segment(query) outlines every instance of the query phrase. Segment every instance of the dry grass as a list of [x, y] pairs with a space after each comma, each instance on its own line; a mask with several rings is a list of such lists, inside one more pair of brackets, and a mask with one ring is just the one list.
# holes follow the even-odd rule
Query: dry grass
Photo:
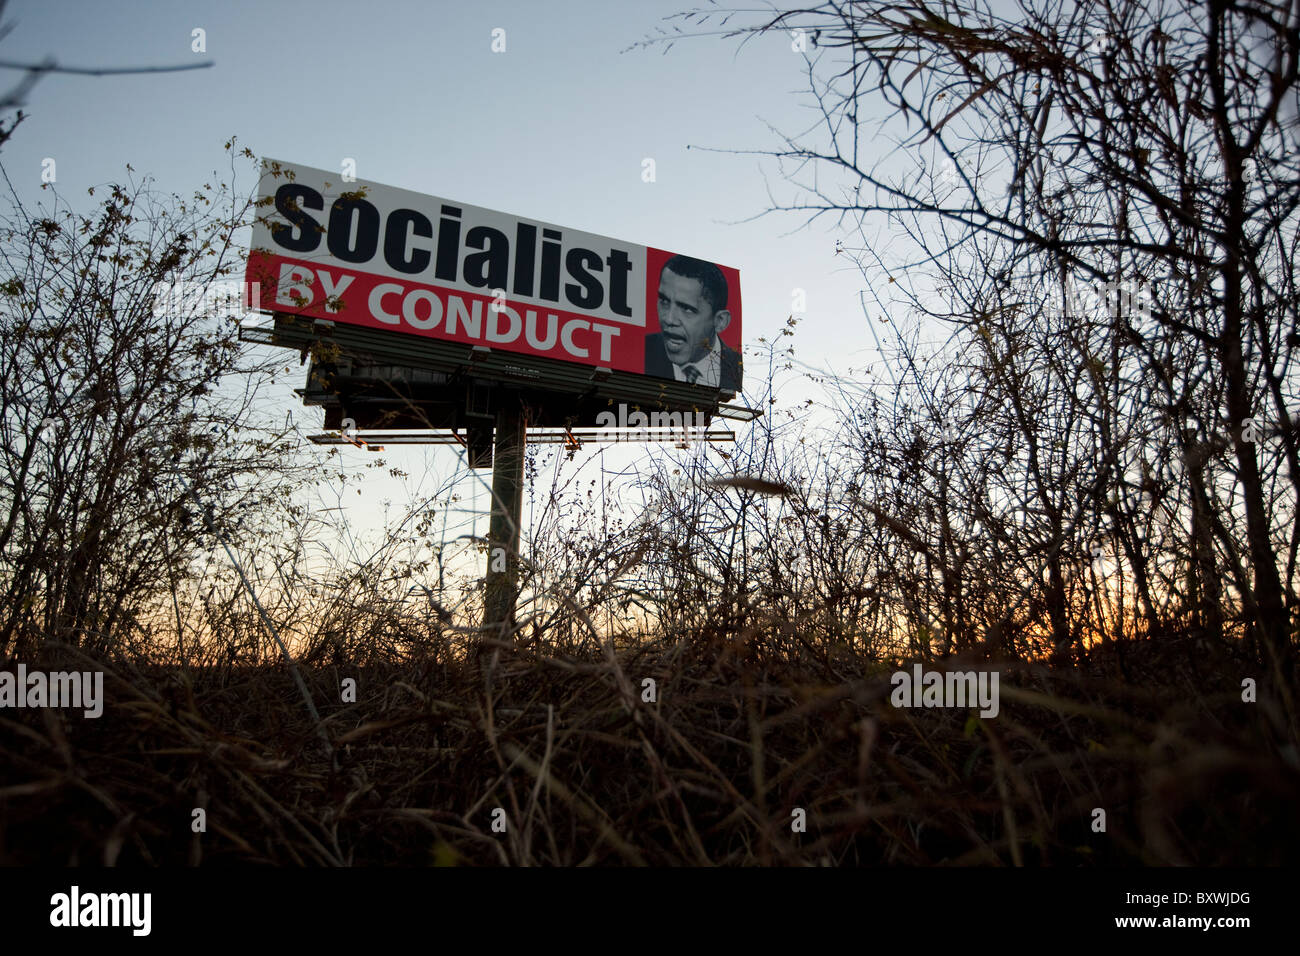
[[[547, 865], [1271, 865], [1290, 860], [1300, 846], [1298, 737], [1263, 679], [1258, 704], [1241, 703], [1240, 678], [1257, 675], [1242, 661], [1194, 659], [1181, 645], [1144, 642], [1128, 647], [1125, 681], [1107, 659], [1060, 671], [1021, 663], [1001, 663], [1001, 712], [995, 720], [971, 719], [972, 711], [895, 709], [888, 701], [893, 663], [840, 660], [857, 677], [829, 679], [824, 665], [796, 659], [766, 659], [760, 643], [740, 652], [700, 636], [575, 660], [492, 646], [475, 662], [304, 671], [335, 752], [326, 753], [283, 666], [189, 672], [92, 661], [55, 647], [28, 669], [106, 668], [104, 716], [94, 721], [71, 711], [8, 710], [0, 718], [0, 861], [6, 864]], [[358, 704], [339, 703], [342, 678], [358, 679]], [[195, 807], [207, 810], [207, 833], [190, 831]], [[1092, 832], [1092, 810], [1106, 809], [1107, 832]], [[806, 810], [807, 832], [792, 832], [793, 809]], [[658, 702], [642, 701], [643, 679], [655, 679]], [[493, 810], [505, 809], [506, 832], [493, 832]]]

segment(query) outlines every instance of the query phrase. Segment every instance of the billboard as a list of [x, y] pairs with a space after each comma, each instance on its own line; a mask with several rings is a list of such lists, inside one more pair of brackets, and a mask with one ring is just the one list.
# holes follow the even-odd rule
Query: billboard
[[344, 182], [337, 173], [265, 159], [258, 197], [267, 200], [253, 234], [245, 281], [258, 285], [262, 309], [642, 375], [733, 393], [741, 388], [741, 302], [738, 270], [718, 264], [458, 202], [363, 181]]

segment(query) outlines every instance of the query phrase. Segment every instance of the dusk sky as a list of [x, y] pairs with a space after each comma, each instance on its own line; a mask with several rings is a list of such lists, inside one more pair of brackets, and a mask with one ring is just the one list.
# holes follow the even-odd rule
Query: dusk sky
[[[835, 254], [836, 239], [860, 240], [828, 219], [804, 229], [797, 213], [758, 215], [795, 195], [772, 159], [724, 151], [779, 149], [777, 132], [800, 134], [816, 122], [802, 56], [783, 32], [741, 43], [715, 35], [679, 41], [671, 49], [634, 47], [691, 5], [674, 0], [637, 3], [272, 2], [112, 3], [15, 0], [6, 13], [15, 28], [0, 47], [0, 59], [31, 63], [49, 56], [69, 68], [165, 66], [212, 60], [210, 70], [130, 76], [47, 75], [29, 94], [25, 119], [0, 159], [24, 202], [50, 202], [39, 189], [43, 159], [56, 160], [58, 193], [84, 212], [94, 208], [86, 188], [125, 176], [125, 164], [156, 178], [159, 188], [185, 194], [229, 171], [223, 144], [232, 135], [257, 154], [329, 170], [355, 159], [357, 177], [704, 258], [740, 269], [746, 344], [779, 335], [791, 313], [793, 290], [805, 290], [807, 311], [792, 343], [801, 362], [843, 373], [880, 360], [859, 299], [864, 279], [851, 261]], [[455, 448], [415, 447], [386, 450], [384, 459], [413, 475], [405, 485], [369, 471], [362, 496], [347, 496], [363, 527], [377, 522], [380, 501], [429, 493], [459, 466]], [[292, 370], [265, 410], [279, 419], [290, 409], [306, 434], [319, 428], [320, 409], [304, 409], [291, 390], [304, 382], [295, 357], [283, 352]], [[620, 445], [605, 448], [605, 467], [621, 471], [663, 447]], [[764, 369], [747, 354], [747, 387], [752, 394]], [[815, 394], [793, 380], [781, 399]], [[205, 30], [206, 53], [192, 52], [194, 29]], [[368, 454], [349, 450], [344, 460], [360, 469]], [[504, 30], [505, 52], [493, 53], [493, 30]], [[654, 160], [655, 182], [642, 180], [646, 159]], [[251, 192], [256, 182], [247, 174], [238, 187]], [[13, 84], [22, 74], [7, 69], [3, 81]], [[717, 30], [682, 24], [687, 33]], [[578, 464], [602, 453], [583, 451]]]

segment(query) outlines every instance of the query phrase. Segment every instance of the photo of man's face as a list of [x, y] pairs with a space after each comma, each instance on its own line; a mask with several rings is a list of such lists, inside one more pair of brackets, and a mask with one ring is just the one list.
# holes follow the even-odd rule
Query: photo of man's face
[[708, 354], [714, 335], [718, 331], [715, 310], [703, 293], [703, 286], [699, 279], [683, 277], [666, 268], [661, 273], [658, 294], [658, 316], [665, 349], [671, 362], [677, 365], [683, 365], [697, 361]]

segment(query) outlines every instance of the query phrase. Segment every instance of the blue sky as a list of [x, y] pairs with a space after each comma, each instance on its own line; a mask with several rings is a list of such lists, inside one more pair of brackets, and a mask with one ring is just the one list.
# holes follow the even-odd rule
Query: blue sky
[[[777, 335], [790, 314], [793, 289], [805, 289], [808, 309], [794, 342], [801, 361], [842, 371], [878, 360], [859, 300], [863, 277], [834, 247], [842, 233], [829, 221], [802, 230], [795, 214], [753, 217], [792, 192], [773, 163], [757, 156], [707, 150], [775, 149], [781, 144], [770, 128], [794, 134], [814, 122], [802, 59], [785, 34], [762, 37], [745, 44], [712, 36], [679, 42], [671, 49], [628, 49], [692, 4], [687, 0], [639, 2], [284, 2], [69, 2], [65, 0], [11, 0], [6, 17], [16, 28], [0, 45], [0, 58], [31, 62], [49, 55], [68, 67], [156, 66], [213, 60], [213, 68], [180, 73], [108, 77], [47, 75], [28, 96], [26, 119], [0, 157], [23, 198], [38, 200], [42, 159], [56, 159], [59, 193], [77, 204], [88, 186], [122, 177], [126, 163], [156, 178], [161, 188], [186, 194], [228, 168], [222, 144], [232, 135], [256, 153], [331, 170], [354, 158], [358, 177], [726, 263], [741, 270], [746, 342]], [[446, 476], [456, 470], [456, 453], [446, 448], [411, 448], [385, 453], [392, 463], [423, 476]], [[302, 383], [296, 367], [272, 411], [294, 410], [309, 431], [319, 420], [319, 410], [303, 410], [289, 389]], [[373, 525], [377, 501], [404, 496], [375, 474], [361, 500]], [[661, 450], [622, 446], [607, 451], [620, 467]], [[206, 53], [192, 52], [193, 30], [205, 30]], [[505, 30], [505, 53], [492, 52], [493, 30]], [[656, 182], [642, 181], [643, 160], [655, 160]], [[21, 74], [3, 69], [0, 81], [11, 85]]]

